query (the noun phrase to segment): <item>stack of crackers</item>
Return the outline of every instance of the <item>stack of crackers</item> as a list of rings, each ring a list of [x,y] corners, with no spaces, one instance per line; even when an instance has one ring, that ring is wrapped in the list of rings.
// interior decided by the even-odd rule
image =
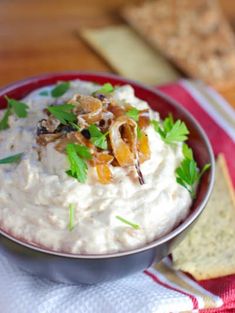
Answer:
[[[226,84],[235,82],[235,43],[234,34],[230,26],[224,16],[216,0],[156,0],[152,1],[147,1],[141,4],[131,5],[123,9],[122,14],[126,21],[147,41],[190,77],[200,79],[214,86],[220,86]]]
[[[235,85],[235,36],[219,5],[217,0],[140,0],[121,9],[121,15],[131,27],[124,24],[97,29],[86,29],[81,32],[83,37],[111,66],[117,72],[124,76],[150,84],[161,84],[176,80],[183,74],[189,77],[203,80],[217,89],[223,94],[229,94],[229,98],[235,104],[235,96],[233,92]]]

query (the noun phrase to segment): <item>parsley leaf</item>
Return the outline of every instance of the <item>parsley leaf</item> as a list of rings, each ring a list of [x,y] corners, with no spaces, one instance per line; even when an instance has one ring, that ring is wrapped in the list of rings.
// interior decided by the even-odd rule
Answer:
[[[63,105],[59,105],[51,106],[47,107],[48,111],[58,119],[61,123],[65,125],[69,123],[70,122],[76,122],[77,118],[75,114],[71,112],[73,110],[74,106],[75,105],[69,104],[65,104]]]
[[[158,132],[159,130],[159,122],[155,120],[151,120],[151,124],[153,125],[155,131]]]
[[[154,120],[150,121],[154,127],[155,131],[159,133],[162,139],[168,144],[185,141],[188,137],[189,131],[186,126],[185,123],[178,119],[175,123],[171,114],[163,121],[162,125],[158,122]]]
[[[4,164],[17,163],[20,161],[23,155],[23,153],[18,153],[20,154],[17,154],[4,158],[0,160],[0,164]]]
[[[136,229],[140,229],[140,226],[137,224],[133,223],[118,215],[115,217],[120,221],[132,227],[132,228],[138,230]]]
[[[139,126],[138,124],[137,129],[137,137],[139,141],[142,137],[143,133],[140,127]]]
[[[80,130],[80,126],[77,124],[73,122],[69,122],[70,125],[74,127],[73,128],[77,130],[78,132]]]
[[[27,109],[28,111],[28,105],[24,103],[8,97],[6,95],[5,98],[7,101],[8,106],[0,122],[0,131],[9,128],[8,120],[13,111],[19,118],[25,118],[28,114]]]
[[[192,160],[194,159],[193,154],[193,152],[191,148],[185,143],[184,142],[182,149],[184,157],[188,159]]]
[[[28,116],[27,115],[28,105],[24,103],[8,97],[6,95],[5,97],[8,103],[8,107],[12,108],[13,112],[20,118],[24,118]]]
[[[109,83],[105,83],[100,89],[96,90],[93,94],[101,93],[102,94],[108,94],[114,91],[114,87]]]
[[[91,138],[91,142],[96,146],[100,148],[100,149],[107,150],[107,140],[105,136],[106,136],[105,134],[99,137],[93,137]]]
[[[126,112],[126,115],[131,118],[135,121],[138,122],[139,118],[139,110],[133,107],[134,108],[132,108]]]
[[[63,82],[59,84],[54,87],[51,91],[51,96],[55,98],[57,98],[63,95],[67,92],[70,87],[70,82]]]
[[[84,145],[74,144],[74,147],[77,153],[80,157],[85,159],[88,160],[92,159],[92,155],[89,149],[89,148]]]
[[[200,180],[203,175],[211,166],[211,165],[212,164],[208,163],[204,165],[200,173],[199,174],[198,180]]]
[[[90,139],[93,144],[101,149],[106,150],[108,147],[107,140],[106,135],[107,137],[108,132],[104,134],[103,134],[95,124],[93,124],[89,126],[88,129],[90,133],[91,137]]]
[[[11,114],[11,109],[8,107],[5,112],[0,122],[0,131],[9,128],[8,119]]]
[[[75,225],[74,226],[75,212],[75,205],[71,204],[69,206],[69,222],[68,227],[69,231],[72,231],[73,230]]]
[[[48,90],[44,90],[40,92],[39,95],[42,96],[49,96],[49,94]]]
[[[199,171],[197,167],[197,164],[194,159],[186,158],[180,163],[180,165],[176,170],[176,181],[185,188],[189,191],[193,198],[195,197],[195,185],[200,179],[204,173],[204,172],[210,168],[210,164],[206,164],[200,172]]]
[[[70,169],[65,172],[70,176],[76,178],[79,182],[83,183],[86,181],[88,168],[86,163],[84,159],[86,160],[91,159],[91,155],[89,150],[86,146],[69,143],[66,147],[66,151],[68,159],[70,165]]]

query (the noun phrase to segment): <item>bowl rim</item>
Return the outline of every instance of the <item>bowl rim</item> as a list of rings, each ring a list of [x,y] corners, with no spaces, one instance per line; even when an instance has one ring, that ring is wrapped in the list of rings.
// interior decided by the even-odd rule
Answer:
[[[208,151],[211,165],[210,170],[210,179],[204,199],[186,219],[170,232],[165,235],[142,246],[134,249],[114,253],[96,254],[76,254],[50,250],[49,248],[37,246],[32,243],[20,240],[0,228],[0,235],[2,235],[15,243],[35,251],[53,256],[70,258],[75,259],[100,259],[115,258],[140,253],[156,247],[172,239],[181,233],[194,222],[195,219],[200,215],[207,203],[211,194],[213,188],[215,177],[215,160],[213,151],[207,135],[198,122],[189,111],[182,106],[178,101],[157,89],[153,88],[134,80],[122,77],[122,76],[107,72],[91,71],[61,71],[57,72],[50,72],[29,77],[6,85],[0,88],[0,93],[7,93],[17,88],[25,86],[39,80],[54,78],[57,76],[76,75],[80,76],[87,75],[95,77],[105,78],[107,81],[111,78],[120,80],[124,83],[136,86],[141,89],[144,89],[154,94],[173,105],[176,109],[181,111],[194,125],[197,131],[202,138]],[[80,77],[79,77],[70,80],[80,79]]]

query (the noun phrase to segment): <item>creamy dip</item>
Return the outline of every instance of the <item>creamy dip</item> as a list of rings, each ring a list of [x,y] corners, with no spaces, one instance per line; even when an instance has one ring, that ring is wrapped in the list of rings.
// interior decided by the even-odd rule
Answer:
[[[87,181],[82,183],[64,173],[68,168],[68,162],[65,154],[57,152],[54,148],[54,143],[49,144],[41,149],[41,157],[39,161],[36,139],[36,126],[39,120],[45,117],[44,108],[55,103],[55,99],[50,96],[40,95],[41,90],[51,90],[52,86],[35,90],[22,100],[29,106],[28,116],[24,118],[18,118],[12,114],[9,119],[9,128],[0,132],[0,159],[18,153],[24,152],[22,160],[17,164],[10,164],[0,165],[0,224],[2,228],[14,236],[37,245],[60,251],[73,253],[100,254],[127,250],[139,247],[169,232],[181,222],[187,216],[191,203],[191,197],[187,190],[176,182],[175,170],[183,158],[181,143],[172,145],[166,144],[150,124],[146,130],[151,151],[151,158],[140,165],[146,183],[141,185],[128,174],[133,169],[111,166],[113,179],[111,184],[104,185],[99,183],[94,167],[89,166]],[[147,103],[135,97],[133,88],[128,85],[115,88],[113,96],[120,105],[127,102],[139,109],[149,108]],[[56,101],[62,103],[68,100],[76,93],[88,95],[98,89],[97,84],[78,80],[74,80],[66,93]],[[75,204],[75,224],[72,231],[68,230],[69,214],[69,207],[71,203]],[[139,229],[135,229],[117,219],[117,215],[123,217],[127,220],[139,225]],[[152,117],[158,120],[158,113],[151,111]]]

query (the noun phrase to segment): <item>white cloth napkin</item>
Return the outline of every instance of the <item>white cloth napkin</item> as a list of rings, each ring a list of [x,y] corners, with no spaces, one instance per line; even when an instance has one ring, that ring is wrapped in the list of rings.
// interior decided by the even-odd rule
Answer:
[[[167,280],[163,274],[152,267],[145,273],[139,273],[126,278],[111,282],[102,283],[97,285],[73,285],[57,283],[28,274],[9,262],[0,250],[0,312],[3,313],[151,313],[164,313],[194,310],[192,298],[184,293],[183,289]],[[200,303],[200,298],[194,295]],[[200,306],[204,307],[202,301]]]

